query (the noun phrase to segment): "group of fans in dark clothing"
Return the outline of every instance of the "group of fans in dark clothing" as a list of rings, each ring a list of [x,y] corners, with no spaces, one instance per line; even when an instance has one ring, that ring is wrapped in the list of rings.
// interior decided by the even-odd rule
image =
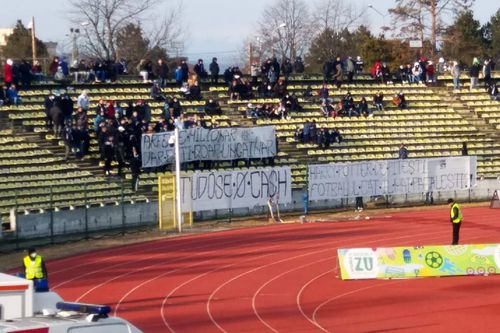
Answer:
[[[336,143],[341,143],[343,139],[340,131],[336,128],[327,128],[323,126],[319,129],[315,120],[311,121],[304,122],[303,128],[296,129],[294,136],[297,141],[301,143],[314,143],[318,144],[320,148],[329,148],[331,144]]]

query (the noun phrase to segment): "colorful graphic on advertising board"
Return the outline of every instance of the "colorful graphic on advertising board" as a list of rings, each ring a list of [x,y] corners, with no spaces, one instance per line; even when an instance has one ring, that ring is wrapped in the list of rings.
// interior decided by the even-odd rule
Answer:
[[[338,249],[338,256],[341,269],[341,276],[343,280],[356,279],[376,279],[409,278],[447,276],[482,275],[496,274],[500,272],[500,244],[476,244],[472,245],[434,246],[416,246],[385,248],[364,248]]]

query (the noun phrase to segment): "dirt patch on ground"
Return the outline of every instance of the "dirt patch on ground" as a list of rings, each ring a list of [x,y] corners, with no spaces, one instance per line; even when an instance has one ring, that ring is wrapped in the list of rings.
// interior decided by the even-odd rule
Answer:
[[[92,251],[159,239],[169,237],[178,237],[178,233],[151,229],[151,230],[135,232],[117,235],[94,237],[87,240],[75,241],[67,243],[42,247],[38,247],[37,251],[43,256],[46,261],[79,254]],[[356,212],[353,210],[343,210],[315,212],[307,216],[305,222],[338,221],[344,221],[365,219],[368,217],[378,217],[406,211],[412,211],[424,209],[429,210],[446,210],[447,206],[426,206],[421,207],[377,209],[364,210],[363,212]],[[232,219],[230,223],[228,220],[223,220],[203,222],[198,222],[190,229],[185,229],[184,234],[192,234],[262,226],[274,223],[265,216],[251,216],[253,217]],[[15,268],[20,267],[22,258],[25,254],[24,250],[1,255],[0,260],[0,272],[4,272]],[[282,217],[284,223],[300,223],[302,219],[300,214],[289,214]],[[485,203],[466,204],[465,206],[484,206]]]

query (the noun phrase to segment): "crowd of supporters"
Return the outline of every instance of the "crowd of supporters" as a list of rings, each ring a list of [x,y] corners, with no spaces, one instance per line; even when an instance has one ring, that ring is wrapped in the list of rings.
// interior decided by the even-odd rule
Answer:
[[[177,96],[167,96],[163,91],[170,80],[174,80],[183,99],[203,101],[202,84],[207,82],[218,84],[221,77],[227,86],[229,99],[235,101],[256,98],[273,98],[279,101],[271,103],[248,103],[245,111],[248,118],[257,119],[289,119],[289,112],[303,112],[298,96],[288,90],[289,77],[293,73],[303,74],[305,68],[301,58],[297,58],[294,63],[285,58],[281,63],[274,57],[267,59],[261,64],[253,63],[250,68],[250,76],[245,76],[238,67],[228,67],[222,74],[215,56],[207,68],[201,58],[190,68],[186,60],[181,60],[175,71],[171,71],[165,59],[159,59],[155,62],[145,59],[141,60],[136,69],[143,81],[151,84],[150,95],[152,100],[165,103],[159,121],[153,121],[150,104],[140,99],[122,104],[112,100],[100,100],[95,108],[90,109],[91,101],[88,91],[83,90],[75,102],[69,95],[69,91],[55,90],[45,98],[46,125],[57,136],[64,140],[66,151],[65,158],[83,158],[89,154],[91,133],[94,132],[97,139],[100,157],[104,165],[103,171],[106,176],[114,174],[113,165],[117,166],[116,175],[121,176],[125,167],[130,167],[133,175],[133,188],[137,190],[137,183],[140,170],[140,139],[143,134],[171,131],[175,128],[210,127],[201,114],[187,117]],[[27,88],[35,81],[53,80],[57,81],[70,80],[76,83],[107,82],[115,81],[118,76],[129,73],[127,62],[123,58],[115,62],[95,60],[91,61],[81,60],[70,65],[62,58],[54,57],[46,73],[38,61],[31,65],[26,61],[14,62],[9,59],[4,63],[4,84],[0,90],[0,105],[18,105],[23,102],[19,96],[18,87]],[[387,102],[382,92],[376,94],[355,99],[350,92],[340,98],[333,98],[329,90],[332,84],[339,89],[344,81],[351,83],[356,76],[363,73],[365,65],[360,57],[336,58],[323,64],[324,85],[316,92],[309,86],[298,95],[307,100],[312,99],[321,103],[320,111],[326,117],[349,117],[358,116],[371,117],[377,111],[383,110]],[[387,63],[377,61],[370,71],[375,81],[388,84],[398,82],[410,84],[415,83],[435,84],[438,74],[451,73],[455,88],[460,88],[460,77],[462,69],[457,62],[446,62],[441,58],[436,65],[426,57],[421,57],[413,64],[402,65],[392,74]],[[304,143],[315,143],[325,148],[342,141],[342,134],[335,128],[317,128],[315,121],[306,123],[294,134],[297,141]],[[491,75],[495,65],[491,59],[480,60],[475,58],[468,70],[471,81],[471,89],[478,87],[478,77],[482,74],[485,86],[493,99],[498,99],[498,89]],[[218,102],[212,98],[206,100],[203,109],[205,115],[221,115],[222,110]],[[391,102],[400,109],[408,107],[403,91],[393,96]],[[89,127],[89,117],[95,119]]]
[[[213,125],[207,123],[202,115],[185,116],[182,105],[176,96],[169,98],[164,102],[163,113],[158,121],[153,121],[150,105],[144,100],[130,101],[124,105],[112,100],[99,100],[96,107],[91,109],[91,99],[87,90],[83,90],[77,99],[76,103],[72,100],[67,91],[54,91],[45,98],[46,126],[57,136],[64,139],[66,150],[65,160],[72,157],[83,158],[89,154],[90,138],[90,133],[94,132],[97,139],[100,157],[104,164],[104,174],[111,177],[113,161],[117,166],[117,175],[121,176],[126,163],[133,169],[139,162],[141,148],[140,144],[142,134],[148,134],[171,131],[176,128],[185,129],[198,127],[209,128]],[[220,105],[210,98],[205,105],[206,114],[221,114]],[[89,116],[95,119],[89,127]]]

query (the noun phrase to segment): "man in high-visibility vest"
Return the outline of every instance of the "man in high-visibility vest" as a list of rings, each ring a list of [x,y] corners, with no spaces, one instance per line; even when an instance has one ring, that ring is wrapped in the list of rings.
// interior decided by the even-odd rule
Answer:
[[[452,224],[453,230],[453,234],[452,245],[457,245],[459,241],[459,235],[461,223],[463,218],[461,209],[460,205],[450,198],[449,200],[448,198],[448,204],[450,207],[450,220]]]
[[[25,278],[29,280],[44,279],[48,278],[45,264],[41,256],[37,254],[36,250],[33,248],[28,249],[28,255],[23,258],[23,265],[25,273]]]

